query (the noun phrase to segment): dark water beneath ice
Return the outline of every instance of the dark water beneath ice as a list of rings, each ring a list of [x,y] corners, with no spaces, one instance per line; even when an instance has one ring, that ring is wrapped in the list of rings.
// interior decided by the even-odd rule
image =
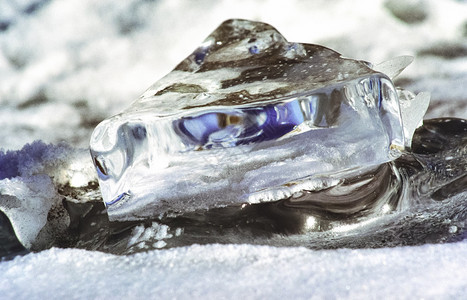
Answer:
[[[303,246],[314,249],[347,248],[371,248],[451,242],[467,238],[467,120],[450,118],[424,120],[424,125],[415,132],[411,150],[395,161],[378,166],[365,173],[343,179],[338,186],[319,191],[304,191],[300,194],[277,202],[227,207],[132,222],[109,222],[102,200],[98,199],[85,203],[80,203],[64,200],[64,205],[70,217],[70,224],[65,233],[58,235],[51,241],[32,251],[39,251],[51,247],[68,247],[102,251],[117,254],[128,254],[154,249],[213,243],[241,243],[280,246]],[[6,216],[0,215],[0,256],[7,258],[28,252],[17,240]],[[79,191],[63,188],[60,192],[65,196],[75,193],[97,192],[99,187],[95,184]]]

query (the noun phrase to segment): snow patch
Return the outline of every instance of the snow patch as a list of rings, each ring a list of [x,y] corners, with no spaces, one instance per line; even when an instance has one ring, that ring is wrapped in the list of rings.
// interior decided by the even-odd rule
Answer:
[[[73,149],[65,145],[48,145],[40,141],[25,145],[20,151],[0,151],[0,208],[8,217],[11,221],[16,234],[23,245],[28,248],[32,247],[41,229],[46,225],[49,212],[54,207],[61,206],[61,198],[57,191],[57,187],[67,185],[73,188],[85,186],[96,179],[94,168],[90,160],[88,151]]]

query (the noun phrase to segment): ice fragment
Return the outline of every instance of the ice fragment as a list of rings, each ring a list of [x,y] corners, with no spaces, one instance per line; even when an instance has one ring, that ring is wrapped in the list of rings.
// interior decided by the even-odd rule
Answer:
[[[403,129],[398,93],[390,78],[397,75],[411,60],[405,56],[372,69],[367,62],[343,58],[339,53],[319,45],[291,43],[269,24],[244,20],[228,20],[222,24],[189,56],[170,73],[153,85],[125,111],[104,121],[96,127],[91,139],[91,154],[96,168],[103,197],[108,209],[110,219],[132,219],[158,215],[162,213],[191,211],[234,204],[272,201],[291,196],[300,187],[324,188],[335,181],[336,173],[377,165],[397,158],[411,136],[422,116],[412,122],[408,131]],[[379,70],[389,70],[387,76]],[[334,179],[326,179],[332,173]]]
[[[400,56],[393,59],[380,63],[373,67],[374,70],[385,74],[390,78],[392,79],[399,75],[405,68],[413,62],[413,57],[411,56]]]

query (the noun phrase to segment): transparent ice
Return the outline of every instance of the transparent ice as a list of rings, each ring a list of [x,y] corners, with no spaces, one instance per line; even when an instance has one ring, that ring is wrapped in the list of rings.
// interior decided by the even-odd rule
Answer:
[[[97,126],[91,138],[91,154],[98,174],[101,191],[111,220],[131,219],[226,206],[234,204],[268,202],[287,198],[303,190],[319,190],[337,184],[342,176],[367,171],[383,163],[396,159],[410,143],[414,131],[420,123],[430,99],[426,94],[415,95],[395,88],[390,78],[398,75],[412,60],[405,56],[373,67],[370,63],[341,57],[339,53],[319,45],[290,43],[276,30],[268,24],[243,20],[228,20],[222,24],[190,55],[171,72],[152,86],[125,111],[104,121]]]

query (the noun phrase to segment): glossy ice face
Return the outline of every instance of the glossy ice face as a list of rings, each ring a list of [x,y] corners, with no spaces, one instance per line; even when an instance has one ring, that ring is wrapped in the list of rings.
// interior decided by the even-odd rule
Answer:
[[[343,58],[335,51],[316,45],[289,43],[274,28],[267,24],[242,20],[228,20],[216,29],[197,50],[178,65],[174,70],[151,87],[125,111],[104,121],[96,127],[91,139],[91,154],[96,168],[103,197],[108,209],[110,219],[132,219],[237,204],[273,201],[289,197],[301,190],[321,189],[339,182],[339,174],[365,170],[398,157],[406,142],[397,92],[388,76],[370,68],[368,63]]]

